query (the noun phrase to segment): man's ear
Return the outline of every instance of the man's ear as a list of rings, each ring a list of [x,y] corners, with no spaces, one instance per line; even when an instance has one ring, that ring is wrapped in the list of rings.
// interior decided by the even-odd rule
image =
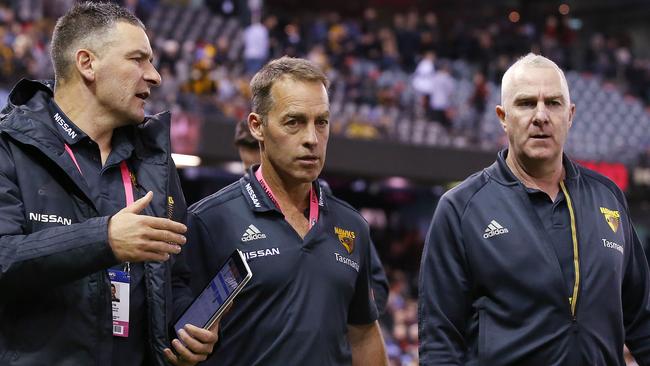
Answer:
[[[568,128],[571,128],[575,114],[576,107],[575,104],[572,103],[570,106],[570,111],[568,124]]]
[[[248,117],[248,126],[251,133],[254,138],[260,142],[264,142],[264,136],[262,116],[256,113],[250,113]]]
[[[75,67],[77,71],[80,75],[82,79],[86,81],[91,82],[95,80],[95,73],[94,64],[96,60],[96,57],[93,52],[87,49],[78,49],[75,54]]]
[[[497,105],[495,110],[496,112],[497,117],[498,117],[503,130],[507,132],[507,126],[505,120],[506,114],[505,110],[502,105]]]

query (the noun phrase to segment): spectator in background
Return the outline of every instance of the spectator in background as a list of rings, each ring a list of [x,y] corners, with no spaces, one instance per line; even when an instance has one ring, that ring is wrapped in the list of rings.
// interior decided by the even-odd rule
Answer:
[[[176,106],[173,109],[171,128],[171,139],[173,152],[181,154],[195,155],[199,152],[199,148],[201,141],[202,119],[194,113],[189,111],[184,111]]]
[[[423,96],[428,96],[430,95],[434,76],[436,72],[435,68],[436,54],[432,51],[426,52],[418,64],[413,75],[412,85],[416,92]]]
[[[270,46],[269,41],[269,33],[266,27],[260,22],[259,18],[253,18],[251,24],[244,29],[243,38],[244,36],[244,52],[243,54],[245,66],[245,70],[248,75],[251,75],[255,73],[265,64],[268,59]]]
[[[475,116],[473,119],[474,122],[469,133],[476,143],[480,142],[480,126],[479,124],[486,109],[486,106],[489,95],[489,88],[485,76],[482,72],[478,71],[474,73],[473,80],[473,90],[470,101]]]
[[[438,122],[448,131],[450,131],[452,126],[452,121],[451,117],[453,113],[452,106],[453,95],[454,95],[456,88],[456,80],[451,76],[449,63],[445,62],[441,62],[439,67],[431,80],[429,92],[430,98],[429,111],[430,109],[430,117],[434,122]]]

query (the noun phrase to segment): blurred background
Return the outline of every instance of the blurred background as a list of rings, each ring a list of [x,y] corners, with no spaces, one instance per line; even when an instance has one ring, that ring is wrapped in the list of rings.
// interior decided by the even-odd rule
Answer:
[[[121,1],[145,22],[163,81],[147,105],[151,114],[167,109],[173,112],[172,142],[188,203],[194,202],[238,179],[243,172],[233,141],[236,122],[245,119],[250,110],[249,78],[268,60],[285,55],[305,57],[320,65],[331,80],[331,135],[323,177],[336,195],[354,205],[367,220],[391,284],[388,311],[380,318],[392,365],[417,365],[417,274],[425,235],[438,199],[452,185],[490,164],[506,141],[493,109],[499,102],[501,76],[515,59],[531,51],[555,60],[565,71],[577,113],[567,143],[567,153],[579,162],[612,178],[627,195],[636,229],[644,245],[650,241],[650,50],[650,0],[576,0],[570,1],[476,0],[307,0],[188,0],[184,1],[128,0]],[[48,47],[54,21],[72,5],[72,0],[0,0],[0,104],[4,105],[12,85],[21,78],[49,79],[53,77]]]

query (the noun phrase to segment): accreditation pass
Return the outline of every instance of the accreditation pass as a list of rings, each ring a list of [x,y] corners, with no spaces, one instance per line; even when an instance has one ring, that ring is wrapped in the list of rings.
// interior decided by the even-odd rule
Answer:
[[[108,273],[111,284],[110,288],[111,292],[112,318],[112,332],[114,336],[124,337],[128,337],[129,329],[129,316],[130,276],[129,272],[110,269],[109,268]]]

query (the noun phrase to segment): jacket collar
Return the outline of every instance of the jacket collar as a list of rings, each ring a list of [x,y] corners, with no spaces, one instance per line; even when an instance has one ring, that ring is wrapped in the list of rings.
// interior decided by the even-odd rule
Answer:
[[[492,165],[485,169],[485,170],[492,178],[505,185],[514,185],[522,183],[512,172],[505,161],[508,153],[508,148],[502,150],[498,153],[496,161]],[[570,160],[567,155],[563,153],[562,161],[565,169],[565,180],[572,181],[578,178],[580,174],[578,168],[575,163]]]
[[[240,180],[240,187],[242,191],[242,195],[245,197],[250,209],[256,212],[263,212],[275,210],[279,212],[278,209],[264,190],[259,182],[255,177],[255,173],[259,167],[259,163],[249,168],[247,172]],[[319,209],[326,211],[328,209],[324,190],[322,188],[318,180],[312,182],[312,187],[315,189],[319,204]]]
[[[45,152],[49,151],[60,156],[64,150],[64,143],[72,144],[82,139],[86,135],[73,124],[56,106],[53,102],[53,82],[49,81],[44,82],[22,79],[10,92],[8,104],[0,112],[1,123],[0,130],[8,133],[22,142],[33,145]],[[136,126],[127,126],[123,128],[126,136],[132,136],[136,156],[141,160],[151,163],[160,164],[166,164],[168,154],[171,150],[170,133],[170,112],[163,112],[146,118],[144,122]],[[55,115],[59,112],[59,118]]]

